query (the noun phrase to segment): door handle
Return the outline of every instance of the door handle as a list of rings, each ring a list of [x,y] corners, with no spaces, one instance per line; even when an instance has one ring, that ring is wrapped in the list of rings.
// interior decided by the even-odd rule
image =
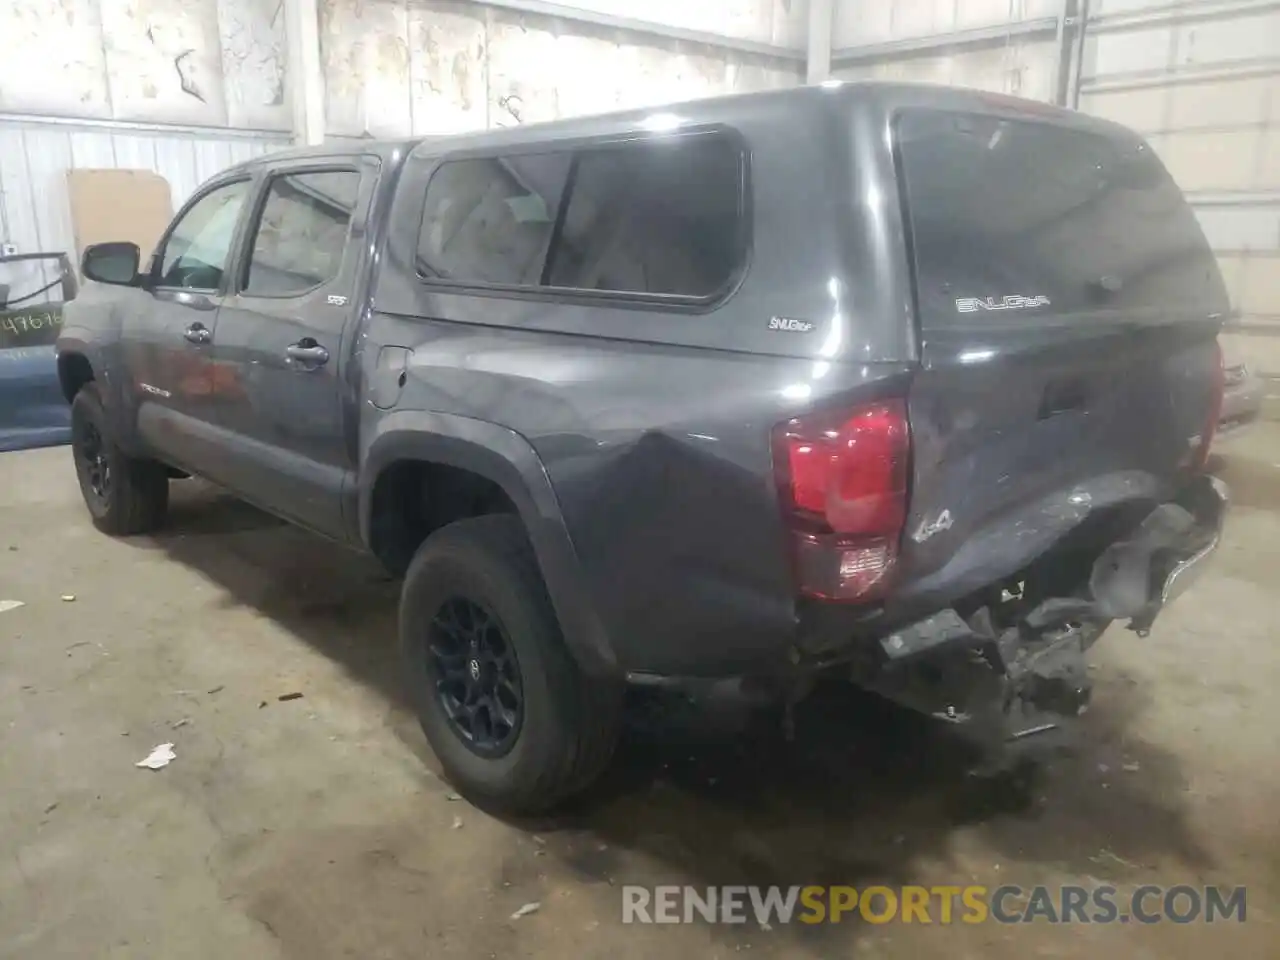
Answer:
[[[183,336],[186,340],[194,344],[207,344],[211,342],[212,338],[212,332],[201,323],[195,322],[185,329]]]
[[[323,366],[329,359],[329,353],[326,348],[309,337],[286,347],[286,354],[289,360],[312,367]]]

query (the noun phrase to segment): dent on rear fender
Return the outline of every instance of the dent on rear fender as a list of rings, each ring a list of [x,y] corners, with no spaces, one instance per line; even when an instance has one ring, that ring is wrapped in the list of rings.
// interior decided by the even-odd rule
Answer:
[[[770,476],[747,467],[709,435],[649,430],[621,443],[571,436],[546,437],[537,445],[553,481],[574,543],[622,662],[628,669],[667,673],[731,673],[739,662],[768,654],[782,655],[793,618],[792,591],[786,544]]]

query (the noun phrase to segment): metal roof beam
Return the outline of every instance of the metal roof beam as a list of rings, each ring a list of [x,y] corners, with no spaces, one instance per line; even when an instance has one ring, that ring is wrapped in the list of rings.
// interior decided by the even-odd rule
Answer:
[[[806,50],[764,42],[675,26],[652,21],[620,16],[539,0],[470,0],[473,4],[511,12],[554,18],[570,22],[629,32],[637,35],[692,43],[719,49],[789,61],[800,67],[806,62]]]
[[[933,35],[898,39],[837,49],[832,54],[832,67],[846,67],[958,50],[997,46],[1018,39],[1051,39],[1058,34],[1060,17],[1045,17],[1006,24],[999,24]]]

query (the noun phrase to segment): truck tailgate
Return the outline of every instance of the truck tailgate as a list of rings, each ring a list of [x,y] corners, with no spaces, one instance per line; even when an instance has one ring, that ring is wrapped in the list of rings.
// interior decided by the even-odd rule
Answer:
[[[1018,572],[1086,519],[1120,506],[1164,500],[1196,468],[1214,416],[1221,367],[1215,337],[1228,305],[1216,262],[1186,201],[1148,145],[1125,130],[1062,120],[1028,119],[908,109],[896,121],[899,169],[913,258],[921,365],[909,397],[913,457],[910,507],[899,560],[897,600],[955,597]]]

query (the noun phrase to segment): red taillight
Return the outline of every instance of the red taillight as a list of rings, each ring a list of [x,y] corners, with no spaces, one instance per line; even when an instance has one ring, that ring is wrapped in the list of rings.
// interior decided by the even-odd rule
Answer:
[[[1215,369],[1209,415],[1207,422],[1200,435],[1200,439],[1193,456],[1191,467],[1196,472],[1204,470],[1207,465],[1213,440],[1221,417],[1225,387],[1225,363],[1220,343],[1215,340]]]
[[[910,441],[905,402],[891,399],[837,414],[819,413],[789,420],[775,428],[774,450],[780,493],[793,533],[797,574],[801,594],[829,599],[868,600],[882,593],[897,556],[898,542],[905,519]]]

